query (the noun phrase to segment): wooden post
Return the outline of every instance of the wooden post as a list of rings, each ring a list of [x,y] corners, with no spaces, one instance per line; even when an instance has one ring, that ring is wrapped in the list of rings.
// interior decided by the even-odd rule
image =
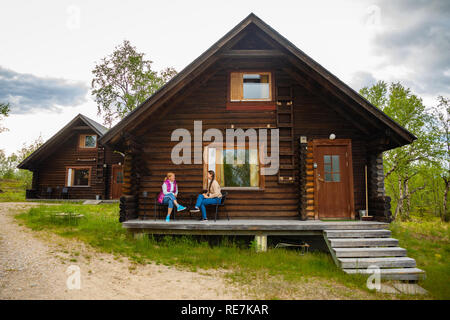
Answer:
[[[138,240],[139,239],[144,239],[147,235],[146,233],[142,232],[133,232],[133,238]]]
[[[137,218],[139,215],[139,196],[140,180],[143,175],[148,175],[148,171],[142,158],[142,147],[137,138],[129,133],[124,133],[123,136],[124,142],[126,149],[124,160],[124,182],[122,186],[122,191],[123,195],[120,199],[120,214],[119,221],[123,222],[128,220]]]
[[[365,165],[365,199],[366,207],[366,211],[365,215],[368,216],[369,216],[368,205],[368,191],[367,174],[367,165]]]
[[[370,205],[371,216],[373,216],[375,220],[382,221],[390,222],[392,219],[391,207],[390,202],[391,198],[385,195],[384,180],[383,160],[383,156],[382,152],[375,152],[370,154],[368,159],[367,174],[368,201]]]
[[[257,234],[259,235],[255,235],[256,249],[257,252],[266,252],[267,250],[267,235],[263,234]]]
[[[307,153],[307,141],[302,142],[300,138],[297,150],[297,161],[296,161],[298,168],[297,190],[298,190],[298,209],[300,220],[307,220],[308,216],[307,211],[308,200],[307,195],[306,185],[307,181],[307,165],[306,161]]]

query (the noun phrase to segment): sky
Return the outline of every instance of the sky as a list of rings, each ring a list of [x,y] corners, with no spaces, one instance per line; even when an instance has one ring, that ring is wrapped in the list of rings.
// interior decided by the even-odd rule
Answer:
[[[159,70],[170,66],[180,71],[248,15],[253,12],[299,48],[355,90],[374,84],[379,80],[390,82],[400,82],[422,98],[426,106],[435,106],[437,95],[450,96],[450,1],[421,0],[413,1],[399,0],[317,1],[251,0],[205,1],[142,1],[132,0],[122,1],[108,0],[84,1],[70,0],[40,1],[1,0],[0,8],[0,101],[11,103],[11,114],[0,124],[10,130],[0,134],[0,148],[9,154],[32,142],[40,135],[46,141],[80,112],[102,124],[102,118],[97,115],[97,107],[90,92],[93,68],[102,58],[112,53],[115,47],[126,39],[149,59],[153,61],[153,70]]]

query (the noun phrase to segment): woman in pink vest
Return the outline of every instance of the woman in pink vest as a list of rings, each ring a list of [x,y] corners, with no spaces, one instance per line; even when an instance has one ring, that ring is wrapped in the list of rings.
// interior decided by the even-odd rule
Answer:
[[[158,201],[159,203],[168,205],[168,213],[166,217],[166,222],[170,222],[170,216],[175,204],[177,211],[182,211],[187,208],[183,206],[177,202],[176,198],[178,194],[178,190],[175,178],[175,174],[173,172],[169,172],[166,176],[162,185],[161,191],[158,197]]]

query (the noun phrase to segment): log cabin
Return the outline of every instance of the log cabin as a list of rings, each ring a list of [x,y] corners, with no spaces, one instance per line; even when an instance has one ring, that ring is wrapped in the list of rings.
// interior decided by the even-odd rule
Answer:
[[[100,138],[102,144],[124,153],[124,179],[120,221],[123,222],[141,217],[154,209],[154,197],[160,190],[166,172],[175,172],[180,195],[193,196],[206,187],[206,170],[213,169],[222,188],[228,193],[226,211],[232,219],[281,219],[286,220],[355,219],[361,210],[367,210],[377,220],[390,221],[390,200],[384,192],[383,152],[412,142],[417,138],[401,126],[252,13]],[[279,169],[275,174],[267,175],[260,174],[266,165],[261,159],[259,150],[254,150],[247,141],[239,151],[246,156],[243,165],[228,164],[222,159],[227,152],[236,155],[238,148],[230,148],[223,142],[195,135],[195,125],[201,121],[202,133],[209,129],[217,129],[225,136],[228,129],[267,129],[269,133],[278,129]],[[187,130],[192,138],[192,153],[184,154],[189,160],[176,164],[170,156],[181,140],[173,139],[175,129]]]
[[[50,198],[55,199],[118,199],[121,195],[123,179],[123,155],[100,143],[99,140],[109,129],[82,114],[78,115],[34,152],[25,159],[18,165],[18,169],[25,169],[33,171],[32,188],[26,191],[26,199]]]

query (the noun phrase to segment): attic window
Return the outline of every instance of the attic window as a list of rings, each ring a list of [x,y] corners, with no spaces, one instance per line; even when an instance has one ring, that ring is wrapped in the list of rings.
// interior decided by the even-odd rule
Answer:
[[[272,101],[272,79],[270,72],[232,72],[230,75],[230,84],[231,90],[230,95],[230,99],[232,102],[241,101]]]
[[[97,135],[92,135],[82,134],[84,135],[80,135],[80,140],[79,144],[80,148],[96,148],[97,146]]]

